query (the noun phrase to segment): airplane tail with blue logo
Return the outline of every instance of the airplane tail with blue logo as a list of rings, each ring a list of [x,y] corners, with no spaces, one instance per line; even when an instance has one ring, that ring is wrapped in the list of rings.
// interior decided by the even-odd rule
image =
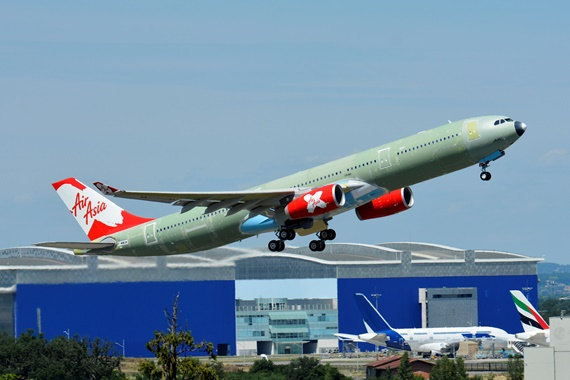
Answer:
[[[379,312],[371,303],[364,294],[360,293],[356,293],[355,298],[359,311],[360,311],[367,330],[369,332],[376,332],[388,330],[394,330]]]

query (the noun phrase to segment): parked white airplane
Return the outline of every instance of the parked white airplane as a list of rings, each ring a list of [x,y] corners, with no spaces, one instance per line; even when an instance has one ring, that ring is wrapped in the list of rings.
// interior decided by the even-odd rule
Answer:
[[[460,342],[468,340],[478,341],[485,345],[495,344],[494,349],[509,348],[517,349],[512,343],[517,341],[516,337],[499,328],[484,326],[454,327],[444,328],[392,328],[379,312],[362,293],[356,293],[355,298],[359,309],[363,317],[363,320],[367,333],[357,335],[340,333],[335,334],[340,340],[349,340],[357,342],[365,342],[380,346],[422,353],[435,354],[449,353],[458,348]]]
[[[521,322],[524,332],[516,334],[517,338],[530,343],[543,346],[550,346],[550,330],[549,326],[524,295],[518,290],[511,290],[510,292],[516,308],[519,314]]]

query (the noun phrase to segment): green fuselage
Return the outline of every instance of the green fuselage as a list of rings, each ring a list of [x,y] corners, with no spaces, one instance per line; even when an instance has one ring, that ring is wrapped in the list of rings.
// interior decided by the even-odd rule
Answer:
[[[506,117],[498,116],[484,116],[454,122],[358,153],[254,187],[250,190],[262,190],[295,188],[302,191],[349,179],[353,179],[369,183],[389,191],[421,182],[433,178],[476,164],[496,151],[505,149],[519,138],[512,121],[494,125],[495,121]],[[189,211],[171,214],[110,236],[118,243],[112,255],[163,255],[194,252],[209,249],[247,238],[253,235],[240,232],[240,224],[249,217],[249,211],[242,211],[229,215],[227,209],[221,209],[211,213],[205,213],[205,207],[197,207]],[[343,213],[350,208],[342,208]]]

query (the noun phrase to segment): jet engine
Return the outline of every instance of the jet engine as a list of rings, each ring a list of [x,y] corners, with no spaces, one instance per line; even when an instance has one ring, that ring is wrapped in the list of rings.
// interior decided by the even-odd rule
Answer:
[[[330,184],[325,186],[313,189],[291,201],[285,208],[285,214],[292,220],[304,218],[310,218],[330,212],[344,205],[345,203],[345,195],[341,186],[337,184]]]
[[[418,352],[429,353],[433,355],[437,354],[440,355],[447,352],[451,352],[454,348],[457,350],[459,346],[459,342],[451,342],[447,343],[441,342],[435,342],[431,343],[427,343],[420,345],[417,349]]]
[[[410,187],[405,187],[383,195],[363,205],[356,208],[355,210],[357,217],[361,220],[365,220],[392,215],[406,210],[412,207],[414,203],[413,193]]]

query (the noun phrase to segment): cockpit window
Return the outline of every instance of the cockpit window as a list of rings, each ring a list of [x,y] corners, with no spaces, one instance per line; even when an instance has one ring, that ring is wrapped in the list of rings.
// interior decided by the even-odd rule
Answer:
[[[495,125],[496,125],[502,124],[506,122],[510,122],[514,121],[510,118],[506,118],[504,119],[500,119],[495,121],[494,124]]]

